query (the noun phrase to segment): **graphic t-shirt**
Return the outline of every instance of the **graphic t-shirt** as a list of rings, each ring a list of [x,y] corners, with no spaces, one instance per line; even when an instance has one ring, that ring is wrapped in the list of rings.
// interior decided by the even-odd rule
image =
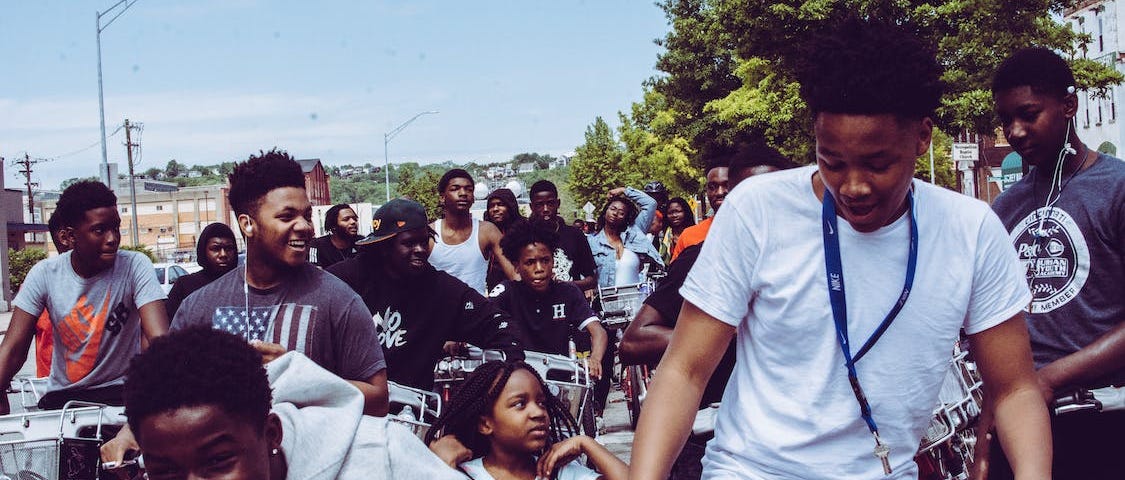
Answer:
[[[331,266],[328,271],[337,276],[358,293],[367,307],[373,312],[373,325],[378,326],[378,338],[373,344],[380,345],[387,360],[389,380],[402,385],[427,390],[432,387],[434,367],[444,354],[442,348],[445,341],[462,341],[487,349],[491,348],[507,350],[510,358],[522,358],[522,349],[510,327],[509,316],[465,283],[444,272],[427,265],[425,271],[412,278],[392,278],[386,275],[372,252],[361,252],[357,257]]]
[[[595,275],[596,268],[591,250],[585,234],[573,227],[565,224],[561,218],[556,218],[558,241],[554,255],[554,279],[563,282],[570,282]],[[538,228],[550,229],[550,226],[537,225]]]
[[[80,278],[71,265],[71,251],[42,261],[31,269],[13,303],[19,309],[38,317],[45,309],[49,314],[54,334],[51,373],[46,392],[86,390],[122,384],[129,361],[139,352],[142,335],[138,308],[151,302],[164,299],[165,295],[158,284],[152,262],[137,252],[119,251],[112,267],[90,278]]]
[[[571,283],[552,282],[546,292],[540,293],[534,291],[523,283],[509,280],[496,287],[491,294],[493,301],[503,310],[509,313],[517,326],[521,342],[527,350],[538,352],[565,355],[569,353],[569,341],[573,333],[583,330],[592,322],[599,320],[590,307],[581,291]]]
[[[1053,206],[1044,206],[1053,171],[1036,168],[997,198],[992,206],[1010,233],[1010,238],[1025,269],[1025,274],[1033,295],[1027,318],[1034,359],[1039,368],[1083,348],[1125,321],[1125,210],[1125,164],[1119,159],[1099,153],[1098,160],[1088,168],[1067,179],[1063,192]],[[1090,388],[1125,383],[1125,365],[1118,370],[1086,387]]]
[[[288,351],[299,351],[322,367],[347,380],[365,381],[386,367],[382,350],[377,347],[378,339],[371,315],[359,297],[337,278],[307,263],[290,272],[278,286],[265,290],[248,287],[248,291],[244,290],[245,265],[239,266],[186,298],[172,321],[172,330],[204,325],[243,337],[248,341],[257,340],[279,344]]]

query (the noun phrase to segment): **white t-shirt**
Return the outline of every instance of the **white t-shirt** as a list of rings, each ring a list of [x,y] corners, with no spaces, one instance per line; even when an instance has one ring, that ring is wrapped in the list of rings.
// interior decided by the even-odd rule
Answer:
[[[827,289],[821,223],[821,205],[812,188],[813,166],[754,177],[742,183],[727,198],[712,226],[700,256],[681,291],[685,299],[721,321],[737,328],[737,362],[718,412],[715,441],[709,442],[704,462],[705,478],[884,478],[880,462],[873,454],[874,443],[847,379],[843,355],[837,342]],[[933,410],[960,328],[973,335],[1015,316],[1030,299],[1021,267],[999,220],[983,202],[915,180],[915,208],[919,234],[918,264],[912,291],[901,313],[874,347],[857,364],[858,374],[884,441],[889,447],[893,478],[915,478],[917,473],[913,458]],[[891,309],[903,287],[909,246],[909,219],[905,216],[873,233],[857,233],[846,220],[838,221],[852,353],[863,344]]]
[[[571,461],[558,470],[557,480],[596,480],[602,476],[595,471],[585,467],[576,461]],[[460,464],[460,468],[473,480],[494,480],[494,477],[489,474],[483,465],[483,456]]]

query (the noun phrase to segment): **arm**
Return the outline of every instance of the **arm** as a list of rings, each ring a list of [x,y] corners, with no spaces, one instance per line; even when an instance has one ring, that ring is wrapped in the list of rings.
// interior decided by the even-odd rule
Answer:
[[[651,384],[635,437],[629,478],[648,480],[667,478],[672,465],[688,435],[705,386],[727,348],[735,328],[716,319],[685,300],[670,346],[658,368],[660,373]]]
[[[584,291],[595,289],[597,288],[597,278],[596,274],[584,277],[581,279],[572,281],[573,284],[581,290]]]
[[[668,321],[655,309],[646,304],[641,307],[634,320],[627,327],[620,345],[619,353],[622,363],[627,365],[648,364],[655,364],[660,361],[672,339],[673,329]]]
[[[597,471],[602,474],[602,478],[609,480],[624,480],[628,478],[628,466],[603,446],[593,439],[584,435],[578,435],[553,445],[547,453],[540,457],[537,467],[537,477],[542,478],[555,478],[555,470],[564,466],[577,458],[580,454],[585,454]]]
[[[509,259],[504,255],[500,246],[500,242],[502,235],[498,228],[494,224],[484,221],[480,221],[480,228],[481,240],[486,242],[485,250],[488,251],[492,259],[495,260],[509,280],[518,280],[519,276]]]
[[[603,373],[601,370],[602,362],[608,343],[608,335],[606,331],[599,321],[596,318],[585,327],[589,333],[591,338],[591,354],[588,367],[591,376],[600,379]]]
[[[7,331],[3,336],[3,340],[0,344],[0,384],[6,388],[26,361],[29,350],[35,334],[35,325],[37,317],[17,307],[13,311]],[[6,395],[0,395],[0,414],[6,415],[10,413],[10,406]]]
[[[170,323],[165,305],[163,300],[158,300],[147,303],[138,309],[144,339],[148,341],[167,333],[169,329]]]
[[[1051,433],[1046,407],[1038,387],[1031,358],[1029,338],[1022,314],[1017,314],[999,325],[970,336],[971,347],[980,370],[999,437],[1016,477],[1021,479],[1050,478],[1052,455]]]
[[[372,416],[381,417],[388,415],[389,410],[389,392],[386,369],[382,369],[376,374],[365,381],[349,380],[348,382],[360,390],[364,397],[364,407],[363,414]]]
[[[643,192],[630,187],[625,187],[622,192],[625,196],[636,204],[639,208],[638,214],[632,226],[639,228],[642,233],[647,233],[651,225],[657,209],[658,205],[655,199]]]
[[[1048,405],[1056,399],[1055,392],[1070,387],[1080,387],[1096,379],[1125,365],[1125,323],[1124,321],[1092,343],[1073,353],[1048,364],[1038,371],[1038,383],[1043,397]]]

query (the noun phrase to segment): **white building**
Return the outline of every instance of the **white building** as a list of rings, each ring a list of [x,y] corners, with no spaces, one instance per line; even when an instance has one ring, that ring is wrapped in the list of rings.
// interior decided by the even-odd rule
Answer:
[[[1125,72],[1125,39],[1119,35],[1118,25],[1125,24],[1125,5],[1119,5],[1115,0],[1088,1],[1077,1],[1074,6],[1064,11],[1064,21],[1068,22],[1074,31],[1090,35],[1093,42],[1078,50],[1078,55],[1109,65],[1121,72]],[[1117,100],[1125,94],[1125,86],[1119,85],[1110,88],[1105,97],[1101,98],[1088,91],[1079,91],[1079,108],[1076,119],[1079,136],[1089,146],[1101,152],[1119,156],[1118,148],[1125,144],[1125,130],[1118,118]]]

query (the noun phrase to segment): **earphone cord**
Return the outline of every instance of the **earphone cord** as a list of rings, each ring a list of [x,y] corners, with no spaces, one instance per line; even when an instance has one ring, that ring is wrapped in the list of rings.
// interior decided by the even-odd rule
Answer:
[[[243,266],[244,270],[244,311],[245,333],[245,338],[248,343],[251,340],[250,335],[250,323],[249,300],[248,275],[248,262],[249,256],[248,254]]]

